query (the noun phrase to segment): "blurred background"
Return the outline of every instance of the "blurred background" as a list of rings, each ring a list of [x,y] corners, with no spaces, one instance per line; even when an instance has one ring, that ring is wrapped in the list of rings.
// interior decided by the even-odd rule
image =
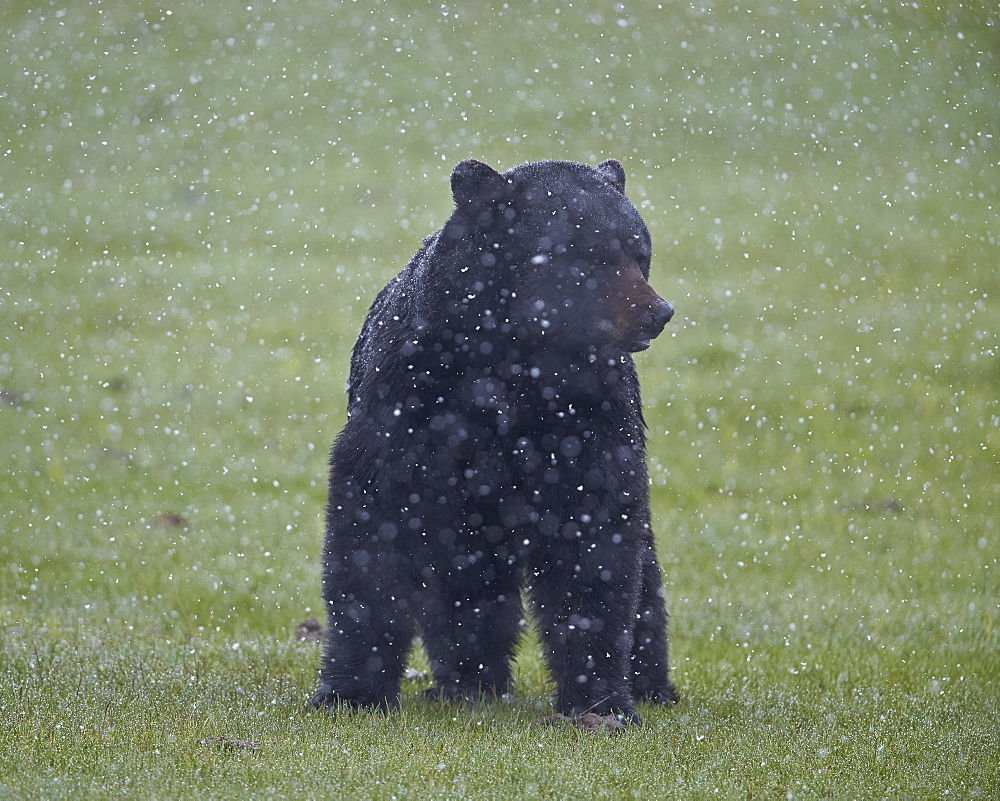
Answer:
[[[963,634],[937,671],[957,675],[995,651],[997,637],[998,253],[1000,14],[992,3],[560,2],[468,4],[428,2],[62,3],[11,1],[0,12],[0,459],[0,626],[131,627],[140,632],[266,633],[288,629],[319,608],[318,567],[327,449],[344,420],[344,390],[350,350],[372,297],[451,211],[449,171],[470,156],[504,169],[532,159],[622,160],[630,196],[650,226],[654,247],[652,285],[678,309],[668,331],[638,360],[647,408],[654,513],[681,658],[699,660],[698,642],[718,642],[705,661],[744,661],[771,638],[803,665],[815,663],[813,645],[875,631],[881,647],[904,653]]]

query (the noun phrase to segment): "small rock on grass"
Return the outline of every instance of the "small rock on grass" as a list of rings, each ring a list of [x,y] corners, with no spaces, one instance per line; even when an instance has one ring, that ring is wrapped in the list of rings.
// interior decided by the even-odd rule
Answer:
[[[602,732],[622,731],[626,729],[626,724],[613,714],[601,715],[590,711],[578,716],[569,716],[557,713],[543,719],[536,725],[543,726],[557,725],[563,723],[570,723],[587,732]]]
[[[259,750],[261,744],[259,740],[253,739],[240,739],[222,736],[202,738],[198,740],[199,743],[205,745],[215,745],[227,750],[239,750],[251,752]]]
[[[325,631],[322,625],[316,617],[309,617],[297,626],[295,630],[295,640],[309,642],[319,641],[323,639]]]
[[[192,525],[191,521],[187,518],[179,514],[172,512],[164,512],[156,518],[155,525],[161,528],[177,528],[190,529]]]
[[[24,394],[0,387],[0,405],[16,406],[21,404],[25,400],[26,396]]]

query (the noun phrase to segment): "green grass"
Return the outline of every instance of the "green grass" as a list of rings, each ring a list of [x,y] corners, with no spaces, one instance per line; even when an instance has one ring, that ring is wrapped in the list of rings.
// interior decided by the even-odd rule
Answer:
[[[465,5],[304,3],[159,5],[140,3],[3,6],[0,106],[0,389],[0,555],[0,797],[324,797],[996,797],[1000,792],[1000,578],[997,495],[1000,412],[997,208],[1000,15],[986,3],[951,3],[934,9],[884,4],[627,4],[543,2],[479,11]],[[552,710],[536,642],[523,645],[513,701],[469,708],[425,703],[408,684],[401,714],[328,716],[307,711],[317,646],[294,641],[294,626],[320,609],[318,568],[327,448],[342,424],[348,355],[371,298],[450,211],[449,169],[470,155],[504,168],[536,158],[621,159],[654,241],[654,286],[679,309],[667,333],[639,358],[649,425],[653,508],[670,609],[676,679],[685,699],[675,710],[643,709],[646,725],[616,738],[534,725]],[[260,742],[250,751],[202,740],[214,737]]]

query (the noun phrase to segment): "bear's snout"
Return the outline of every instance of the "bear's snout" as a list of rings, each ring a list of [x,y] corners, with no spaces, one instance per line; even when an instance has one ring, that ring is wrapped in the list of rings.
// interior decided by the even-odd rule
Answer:
[[[671,319],[674,313],[674,309],[670,303],[664,299],[657,296],[653,304],[643,317],[644,324],[660,333],[665,326]]]
[[[649,308],[640,316],[638,326],[631,334],[631,340],[628,345],[628,349],[633,352],[645,350],[650,346],[651,340],[657,338],[674,314],[674,310],[671,304],[658,296],[650,289],[651,293],[655,295],[655,300],[651,302]]]
[[[608,329],[621,347],[632,352],[646,350],[674,315],[674,309],[670,303],[658,295],[638,269],[634,268],[629,270],[622,276],[627,283],[627,287],[621,291],[611,311]]]
[[[657,296],[655,301],[651,303],[649,307],[639,318],[638,325],[630,332],[629,341],[626,346],[629,351],[636,352],[647,349],[651,345],[651,340],[656,338],[661,332],[674,313],[673,307],[665,300]]]

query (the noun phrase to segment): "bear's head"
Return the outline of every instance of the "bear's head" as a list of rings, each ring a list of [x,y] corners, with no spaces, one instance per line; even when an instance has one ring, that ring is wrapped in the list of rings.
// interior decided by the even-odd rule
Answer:
[[[443,233],[453,241],[463,241],[463,259],[473,261],[472,271],[483,288],[489,325],[532,348],[552,348],[585,351],[609,346],[632,352],[646,349],[670,319],[674,309],[648,285],[651,245],[648,228],[625,194],[625,173],[621,163],[610,159],[595,167],[564,161],[532,162],[501,173],[481,162],[468,160],[456,165],[451,180],[456,209]]]

